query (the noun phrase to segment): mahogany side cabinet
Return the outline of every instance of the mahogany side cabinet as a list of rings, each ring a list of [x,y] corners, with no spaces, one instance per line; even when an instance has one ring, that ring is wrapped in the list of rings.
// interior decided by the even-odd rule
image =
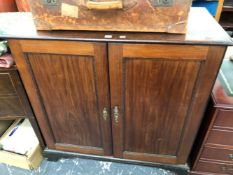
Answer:
[[[202,125],[199,135],[196,145],[195,149],[192,154],[192,175],[207,174],[233,174],[233,97],[228,95],[225,91],[222,85],[218,79],[215,85],[212,93],[212,97],[209,104],[208,109],[206,113],[206,117]]]
[[[31,15],[27,13],[19,15],[13,19],[19,18],[22,22],[20,26],[12,26],[22,33],[11,30],[5,31],[0,37],[8,39],[11,51],[14,57],[37,120],[46,143],[47,149],[124,159],[180,165],[185,165],[202,119],[209,96],[227,46],[233,44],[230,38],[225,32],[208,13],[207,11],[201,8],[195,8],[190,11],[187,35],[180,35],[160,33],[91,32],[77,31],[36,31]],[[14,17],[0,14],[0,20],[5,18],[9,21]]]

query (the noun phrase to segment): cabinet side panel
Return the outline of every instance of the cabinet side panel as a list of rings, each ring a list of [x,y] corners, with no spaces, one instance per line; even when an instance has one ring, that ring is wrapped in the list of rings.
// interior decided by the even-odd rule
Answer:
[[[176,163],[184,163],[186,162],[194,141],[202,120],[212,88],[216,79],[217,74],[219,69],[226,50],[226,46],[211,46],[210,45],[208,54],[204,65],[203,66],[198,83],[194,97],[193,103],[189,113],[191,115],[187,119],[185,127],[183,130],[183,134],[182,139],[180,143],[179,151],[177,152],[179,159]]]

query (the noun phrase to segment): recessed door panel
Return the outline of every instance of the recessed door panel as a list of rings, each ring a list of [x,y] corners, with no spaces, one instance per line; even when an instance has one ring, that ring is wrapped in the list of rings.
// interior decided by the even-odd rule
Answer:
[[[125,151],[142,153],[166,155],[171,155],[176,156],[176,152],[179,145],[179,142],[184,123],[192,97],[192,94],[200,66],[200,62],[188,61],[171,61],[156,59],[130,59],[124,58],[124,65],[123,74],[125,74],[123,81],[124,85],[124,99],[125,103],[124,108],[125,113],[124,118],[124,147]]]
[[[56,143],[70,144],[74,145],[102,147],[102,142],[100,124],[97,103],[97,93],[94,71],[95,73],[94,58],[85,56],[78,56],[47,54],[28,54],[28,56],[41,96],[45,109],[48,115],[49,122],[52,128]]]

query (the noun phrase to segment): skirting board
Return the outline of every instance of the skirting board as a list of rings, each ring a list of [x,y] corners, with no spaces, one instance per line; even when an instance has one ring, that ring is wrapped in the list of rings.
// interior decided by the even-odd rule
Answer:
[[[46,148],[43,153],[43,156],[46,158],[50,161],[57,161],[62,158],[75,158],[90,159],[97,160],[114,162],[121,163],[137,165],[143,166],[147,166],[159,168],[163,169],[168,170],[175,173],[179,175],[187,175],[190,169],[188,165],[187,164],[183,165],[177,165],[163,164],[151,162],[147,162],[132,160],[115,158],[113,157],[108,157],[92,155],[83,154],[71,152],[69,152],[54,150]]]

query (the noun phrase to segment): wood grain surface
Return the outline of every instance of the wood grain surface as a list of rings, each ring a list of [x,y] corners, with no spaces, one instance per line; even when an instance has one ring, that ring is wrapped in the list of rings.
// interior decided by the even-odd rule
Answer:
[[[221,84],[218,79],[214,86],[212,93],[212,98],[211,98],[207,109],[205,113],[205,116],[198,134],[196,140],[194,147],[193,145],[193,150],[191,155],[193,160],[192,161],[191,168],[192,174],[233,174],[232,170],[233,166],[232,167],[233,136],[232,138],[233,132],[232,118],[233,114],[232,97],[228,96],[225,92]]]
[[[205,159],[206,160],[221,161],[226,162],[231,164],[232,162],[232,158],[229,156],[232,154],[233,150],[233,148],[229,149],[224,148],[220,147],[216,147],[212,145],[213,146],[205,146],[203,150],[202,154],[200,158],[203,160]]]
[[[15,92],[14,85],[12,83],[11,78],[12,80],[11,75],[12,75],[11,72],[13,71],[8,71],[10,72],[1,72],[0,81],[0,95],[8,95],[15,94]]]
[[[186,163],[197,132],[203,117],[204,110],[224,54],[226,46],[212,46],[173,44],[166,44],[112,43],[68,41],[26,40],[10,40],[10,46],[15,57],[17,65],[44,137],[49,148],[66,151],[72,151],[87,154],[114,155],[114,157],[146,161],[151,161],[163,163],[184,164]],[[108,113],[108,118],[103,119],[103,109]]]
[[[0,118],[3,119],[13,119],[25,117],[29,117],[26,112],[25,109],[24,103],[23,103],[25,96],[24,92],[22,92],[20,80],[17,71],[17,69],[15,68],[6,69],[0,68]]]
[[[191,101],[193,89],[195,85],[195,81],[197,78],[200,65],[198,62],[185,62],[161,60],[148,60],[144,58],[140,59],[125,60],[125,66],[123,70],[125,72],[124,87],[125,105],[124,128],[124,150],[131,152],[138,152],[150,154],[155,154],[176,156],[176,152],[178,148],[184,121]]]
[[[207,78],[203,73],[203,66],[208,56],[209,48],[204,46],[187,46],[161,45],[150,45],[147,47],[143,44],[109,44],[111,100],[112,111],[116,105],[120,108],[118,124],[112,119],[113,134],[114,156],[124,158],[141,160],[146,161],[156,161],[164,163],[185,163],[189,154],[182,149],[189,144],[189,150],[195,137],[194,131],[190,131],[187,122],[190,119],[195,120],[192,124],[198,124],[197,118],[202,119],[202,113],[197,116],[192,116],[191,110],[193,103],[199,103],[199,107],[206,103],[207,99],[201,102],[199,98],[193,98],[201,92],[196,90],[200,80]],[[175,53],[176,47],[179,51]],[[195,49],[200,50],[199,54]],[[185,135],[189,133],[189,138]],[[184,50],[179,52],[182,47]],[[184,143],[183,139],[187,139]],[[219,56],[219,61],[222,59]],[[216,66],[219,66],[219,62]],[[210,86],[207,88],[210,90]]]
[[[85,30],[108,31],[126,31],[149,32],[157,32],[180,33],[186,33],[186,28],[188,15],[191,5],[192,0],[175,0],[172,6],[162,7],[154,5],[152,0],[123,0],[123,9],[111,9],[109,4],[107,8],[100,5],[90,6],[90,1],[78,0],[65,0],[57,2],[57,4],[53,6],[44,4],[43,0],[35,1],[30,0],[30,3],[36,26],[38,30]],[[98,0],[95,4],[101,4]],[[107,2],[102,0],[102,4]],[[118,8],[122,6],[117,5]],[[112,3],[111,0],[108,4]]]
[[[31,13],[0,13],[0,37],[7,39],[26,39],[49,40],[81,41],[104,42],[132,43],[146,43],[150,44],[155,43],[159,44],[163,43],[172,44],[200,45],[233,45],[233,43],[230,37],[209,13],[205,8],[191,8],[189,16],[189,21],[187,27],[187,33],[184,35],[178,34],[156,33],[121,32],[91,31],[37,31],[35,27]],[[110,38],[105,35],[111,36]]]
[[[200,161],[197,166],[197,172],[204,172],[204,174],[218,174],[231,175],[233,172],[232,168],[233,166],[232,164],[227,164],[218,162],[204,161]]]
[[[106,44],[99,44],[55,42],[38,42],[38,45],[28,46],[35,41],[18,41],[18,53],[16,61],[18,63],[20,72],[23,80],[26,84],[30,82],[32,86],[27,86],[26,88],[40,126],[48,147],[55,149],[56,148],[62,150],[77,151],[81,153],[87,153],[103,155],[108,155],[112,153],[111,144],[111,137],[110,139],[111,129],[109,123],[111,121],[109,117],[106,121],[102,119],[102,111],[104,107],[109,111],[108,79],[107,75]],[[57,52],[48,48],[55,48],[59,51]],[[21,68],[21,66],[27,66],[27,69]],[[30,72],[30,77],[29,74],[25,74],[24,71]],[[82,45],[90,48],[83,49]],[[76,52],[74,54],[74,48],[76,48]],[[70,55],[68,53],[70,47]],[[66,49],[60,48],[65,47]]]
[[[213,127],[217,129],[232,129],[233,131],[233,119],[232,110],[228,109],[222,109],[217,111],[217,116],[215,120],[214,126]]]
[[[98,117],[97,101],[94,76],[93,63],[93,57],[71,56],[40,54],[29,53],[28,56],[42,99],[46,111],[57,143],[64,143],[76,145],[80,145],[100,147],[102,146],[99,118]]]

